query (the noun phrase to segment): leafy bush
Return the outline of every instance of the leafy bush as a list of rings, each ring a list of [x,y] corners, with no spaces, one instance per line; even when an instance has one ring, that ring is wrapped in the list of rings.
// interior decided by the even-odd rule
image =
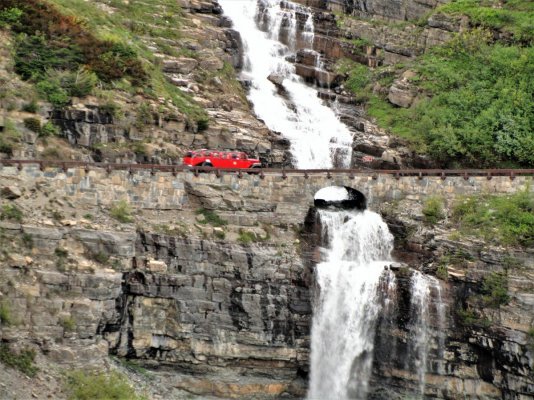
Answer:
[[[68,94],[65,89],[63,89],[58,81],[43,80],[37,83],[36,87],[39,93],[52,104],[55,108],[60,108],[64,107],[69,104],[70,98]]]
[[[52,4],[38,0],[3,0],[4,11],[12,7],[19,7],[25,11],[20,17],[20,23],[16,27],[16,32],[25,34],[17,44],[15,69],[25,79],[44,74],[49,69],[77,71],[79,67],[86,65],[102,80],[107,82],[129,76],[135,84],[141,84],[147,81],[147,74],[138,58],[137,53],[129,46],[123,43],[110,40],[103,40],[96,37],[78,17],[63,14]]]
[[[110,373],[98,372],[76,371],[67,375],[67,382],[69,394],[69,400],[140,400],[143,398],[136,394],[134,390],[129,384],[125,376],[117,372],[108,372]]]
[[[485,277],[483,282],[482,289],[484,303],[488,306],[496,308],[509,302],[510,298],[508,294],[508,279],[505,273],[494,272],[489,275]]]
[[[34,245],[33,238],[30,234],[24,233],[23,233],[21,237],[22,244],[27,248],[30,249],[32,249]]]
[[[107,264],[110,258],[110,256],[106,253],[102,251],[98,251],[100,252],[93,253],[91,256],[94,260],[101,264]]]
[[[132,210],[130,206],[126,200],[121,200],[113,205],[110,211],[110,215],[114,218],[120,222],[125,223],[129,223],[133,221]]]
[[[69,38],[53,41],[48,37],[41,33],[32,32],[28,35],[22,34],[17,37],[15,49],[15,70],[24,80],[33,79],[38,81],[45,78],[47,71],[56,70],[75,70],[83,61],[83,56],[80,50],[77,46],[73,46]]]
[[[6,365],[22,372],[31,377],[34,377],[38,371],[37,367],[34,366],[33,363],[35,356],[35,351],[30,349],[26,349],[22,350],[18,353],[12,351],[7,344],[1,342],[0,347],[0,361]]]
[[[48,121],[41,127],[40,136],[45,137],[58,135],[60,133],[59,128],[52,123],[53,122]]]
[[[238,241],[244,244],[247,244],[258,241],[257,240],[256,235],[252,232],[240,229],[239,234]]]
[[[54,252],[57,257],[60,258],[66,258],[68,255],[68,250],[67,250],[63,248],[57,247]]]
[[[41,123],[40,119],[31,117],[29,118],[25,118],[23,121],[25,127],[33,132],[38,133],[40,133],[41,129]]]
[[[357,94],[363,90],[370,82],[371,74],[369,70],[366,66],[356,63],[350,71],[349,76],[345,84],[346,87],[354,93]]]
[[[13,323],[13,319],[11,313],[11,311],[7,303],[1,302],[0,305],[0,324],[5,325],[10,325]]]
[[[461,233],[482,237],[488,241],[511,245],[531,246],[534,242],[534,198],[528,188],[513,195],[507,196],[472,196],[458,200],[453,207],[453,220],[458,224]]]
[[[37,102],[34,100],[32,100],[32,101],[23,105],[21,109],[22,111],[30,113],[37,113],[39,109]]]
[[[71,317],[65,317],[60,319],[60,324],[66,332],[71,332],[75,331],[76,327],[76,321]]]
[[[438,197],[429,197],[425,202],[422,211],[424,218],[425,222],[432,225],[443,219],[445,216],[443,210],[443,200]]]
[[[0,28],[18,23],[21,17],[22,17],[23,11],[19,8],[15,7],[11,7],[13,8],[8,8],[1,10],[0,11]]]
[[[214,211],[201,208],[196,211],[197,216],[198,215],[202,215],[203,219],[199,220],[199,223],[204,224],[209,224],[213,226],[223,226],[227,225],[228,222],[215,213]]]
[[[0,211],[0,220],[13,220],[18,222],[22,222],[23,217],[23,213],[22,212],[16,205],[12,204],[3,204]]]

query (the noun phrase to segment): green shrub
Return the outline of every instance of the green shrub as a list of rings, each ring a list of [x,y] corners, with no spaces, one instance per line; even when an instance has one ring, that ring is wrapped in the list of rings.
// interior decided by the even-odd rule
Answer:
[[[36,87],[39,93],[56,108],[62,108],[70,103],[70,98],[66,90],[61,87],[60,83],[56,80],[53,81],[49,80],[43,80],[37,83]]]
[[[21,109],[22,111],[30,113],[37,113],[39,109],[38,105],[35,99],[30,102],[24,104]]]
[[[142,397],[136,394],[134,390],[127,381],[126,377],[119,373],[114,371],[109,373],[99,372],[75,371],[67,375],[67,383],[69,395],[69,400],[142,400]]]
[[[13,352],[6,343],[0,343],[0,362],[1,362],[10,367],[18,370],[22,372],[31,377],[33,377],[37,374],[38,370],[33,364],[35,356],[35,351],[30,349],[24,349],[17,353]]]
[[[13,319],[12,317],[10,308],[8,304],[4,302],[0,302],[0,323],[3,325],[12,325],[13,323]]]
[[[132,210],[130,206],[126,200],[121,200],[113,205],[110,211],[110,215],[117,220],[122,223],[129,223],[133,221]]]
[[[23,213],[22,212],[16,205],[12,204],[3,204],[1,208],[0,215],[0,220],[13,220],[18,222],[22,222],[23,217]]]
[[[54,252],[55,255],[59,258],[64,258],[68,257],[68,250],[67,250],[63,248],[57,247]]]
[[[21,240],[24,246],[29,249],[32,249],[34,245],[33,238],[30,234],[24,233],[23,233],[21,237]]]
[[[429,197],[425,202],[422,211],[426,223],[434,225],[445,217],[443,210],[443,200],[438,197]]]
[[[92,254],[92,258],[96,261],[101,264],[107,264],[110,258],[109,254],[106,253],[102,251],[97,252]]]
[[[60,319],[60,324],[66,332],[71,332],[75,331],[76,327],[76,321],[71,317],[65,317]]]
[[[468,328],[477,327],[489,327],[491,323],[488,319],[480,316],[471,309],[458,309],[457,312],[460,324]]]
[[[345,84],[346,88],[352,92],[357,95],[361,93],[370,82],[371,77],[371,73],[368,67],[358,63],[354,63],[348,74],[349,76]]]
[[[238,241],[244,244],[247,244],[252,243],[257,241],[257,239],[256,235],[252,232],[240,229],[239,234]]]
[[[18,23],[23,15],[23,11],[19,8],[15,7],[10,7],[12,8],[8,8],[1,10],[0,11],[0,28],[3,28],[9,25],[13,25]]]
[[[440,265],[437,267],[436,274],[436,275],[439,279],[446,280],[448,279],[448,269],[446,265]]]
[[[484,302],[487,306],[497,308],[508,303],[510,299],[508,292],[508,279],[505,273],[494,272],[485,277],[483,281],[482,288],[483,298]]]
[[[227,225],[227,221],[223,219],[214,212],[214,211],[202,208],[195,211],[197,215],[202,215],[203,217],[204,218],[199,221],[201,224],[209,224],[213,226],[223,226]]]
[[[31,117],[29,118],[25,118],[23,121],[25,127],[31,131],[36,133],[40,133],[41,129],[41,123],[40,119]]]
[[[60,131],[58,127],[53,124],[52,122],[48,121],[41,127],[40,136],[44,137],[55,136],[59,135]]]

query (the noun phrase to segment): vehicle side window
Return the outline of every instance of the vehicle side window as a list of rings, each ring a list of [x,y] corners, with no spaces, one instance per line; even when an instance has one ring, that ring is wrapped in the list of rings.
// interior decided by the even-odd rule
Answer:
[[[238,159],[238,155],[236,154],[232,154],[232,159]]]
[[[187,152],[185,156],[188,157],[192,157],[193,156],[193,152]]]

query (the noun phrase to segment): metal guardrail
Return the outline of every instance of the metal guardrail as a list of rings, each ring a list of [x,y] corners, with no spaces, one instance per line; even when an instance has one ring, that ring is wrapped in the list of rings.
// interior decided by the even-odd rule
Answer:
[[[38,165],[41,170],[50,167],[62,168],[65,172],[70,168],[83,168],[87,171],[94,169],[105,169],[108,173],[117,170],[125,170],[131,173],[143,170],[148,170],[152,173],[161,172],[169,172],[175,175],[179,172],[193,172],[197,177],[200,172],[211,172],[219,176],[224,173],[235,173],[240,177],[245,173],[256,174],[263,178],[267,174],[281,175],[284,179],[291,175],[300,175],[308,178],[313,175],[324,175],[328,178],[333,178],[333,175],[345,174],[350,178],[360,175],[371,176],[374,180],[380,175],[391,175],[398,179],[402,177],[416,177],[420,178],[436,176],[445,179],[449,177],[462,177],[466,179],[475,176],[484,176],[488,179],[499,176],[506,176],[513,180],[516,176],[534,176],[534,169],[411,169],[389,170],[353,169],[294,169],[272,168],[237,169],[219,169],[211,167],[191,167],[180,165],[103,163],[76,161],[44,160],[18,160],[6,159],[0,161],[0,165],[15,166],[20,170],[26,165]]]

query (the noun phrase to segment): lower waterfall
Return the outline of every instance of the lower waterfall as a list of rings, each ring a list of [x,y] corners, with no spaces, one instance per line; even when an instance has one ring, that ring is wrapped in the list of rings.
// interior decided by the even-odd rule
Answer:
[[[368,211],[338,211],[320,210],[319,214],[323,230],[323,238],[328,238],[328,244],[323,250],[326,261],[317,265],[317,277],[320,293],[314,314],[311,341],[311,375],[308,399],[336,399],[365,398],[368,388],[368,381],[371,372],[376,321],[381,310],[380,293],[381,281],[385,283],[386,289],[394,290],[394,274],[383,267],[389,263],[393,240],[387,226],[378,214]]]
[[[392,262],[390,254],[393,246],[393,238],[385,222],[375,212],[320,209],[318,213],[322,229],[322,262],[316,266],[318,297],[315,304],[311,338],[310,380],[308,395],[308,400],[329,399],[366,399],[372,388],[370,382],[372,373],[377,332],[382,329],[400,332],[394,325],[399,313],[397,309],[399,283],[389,266]],[[392,336],[388,342],[379,344],[388,348],[389,356],[403,370],[412,376],[413,386],[409,391],[410,398],[418,399],[424,397],[425,379],[431,360],[442,359],[444,346],[445,312],[441,296],[441,287],[438,279],[413,270],[407,270],[410,275],[404,279],[410,298],[406,316],[405,337],[406,353],[400,361]],[[439,361],[431,372],[442,373]],[[385,324],[383,318],[390,319]]]

